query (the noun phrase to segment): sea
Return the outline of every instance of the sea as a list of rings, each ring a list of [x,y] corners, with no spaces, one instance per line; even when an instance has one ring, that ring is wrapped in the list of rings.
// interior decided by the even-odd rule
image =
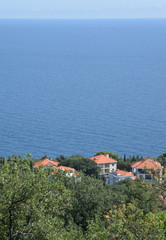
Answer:
[[[92,20],[62,19],[30,19],[0,19],[0,156],[5,156],[31,153],[35,159],[46,155],[53,158],[62,154],[68,156],[75,154],[81,154],[86,157],[91,157],[99,151],[105,150],[117,153],[122,157],[126,154],[128,156],[135,154],[152,157],[156,157],[166,151],[166,19],[96,19]]]

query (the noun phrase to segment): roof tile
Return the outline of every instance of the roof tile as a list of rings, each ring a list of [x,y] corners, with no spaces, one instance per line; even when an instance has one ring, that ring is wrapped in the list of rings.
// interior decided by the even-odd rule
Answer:
[[[42,167],[51,166],[58,166],[59,162],[52,161],[46,158],[41,161],[35,163],[34,166],[35,167],[44,166]]]
[[[153,159],[147,158],[147,159],[134,163],[131,165],[133,168],[142,169],[161,169],[164,167],[162,166],[161,165],[161,164]]]
[[[122,175],[123,176],[127,176],[125,177],[130,176],[131,176],[133,181],[134,180],[137,178],[130,172],[128,172],[121,170],[117,169],[116,172],[118,174]]]
[[[90,159],[94,161],[96,164],[111,163],[116,163],[117,161],[108,157],[107,157],[104,155],[99,155],[97,156],[91,157]]]

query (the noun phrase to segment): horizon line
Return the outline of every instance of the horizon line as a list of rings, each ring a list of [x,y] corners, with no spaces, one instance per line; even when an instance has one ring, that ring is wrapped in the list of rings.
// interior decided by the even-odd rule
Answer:
[[[44,17],[37,17],[39,18],[33,17],[0,17],[0,20],[4,19],[9,20],[114,20],[119,19],[120,21],[120,19],[124,20],[131,19],[166,19],[166,17],[116,17],[108,18],[110,17],[106,18],[108,17],[102,18],[98,17],[94,18],[88,17],[90,18],[81,17],[83,18],[77,18],[73,17],[75,18],[68,17],[67,19],[67,17],[61,18],[63,17],[58,18]]]

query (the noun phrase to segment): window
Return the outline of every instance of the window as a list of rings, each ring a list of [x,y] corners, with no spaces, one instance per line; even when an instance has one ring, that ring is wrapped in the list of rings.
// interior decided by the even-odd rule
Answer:
[[[145,178],[143,177],[145,176],[140,174],[139,177],[141,178]]]
[[[136,173],[136,168],[133,168],[133,172]]]
[[[145,175],[145,179],[151,179],[151,175]]]
[[[109,163],[106,163],[105,166],[105,168],[109,168]]]
[[[112,166],[114,166],[114,163],[112,163]]]

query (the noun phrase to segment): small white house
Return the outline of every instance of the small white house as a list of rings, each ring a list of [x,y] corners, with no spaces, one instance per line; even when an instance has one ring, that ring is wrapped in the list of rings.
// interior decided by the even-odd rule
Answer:
[[[73,168],[65,166],[59,166],[59,162],[57,162],[50,160],[46,158],[47,159],[43,159],[42,161],[37,162],[34,164],[34,168],[42,167],[45,168],[43,169],[52,167],[54,168],[58,171],[59,170],[66,171],[66,176],[70,177],[73,176],[78,175],[78,172]]]
[[[136,178],[131,172],[127,172],[122,170],[117,169],[117,170],[110,173],[109,174],[107,178],[106,179],[106,183],[110,184],[111,185],[112,185],[122,180],[128,179],[135,180]]]

